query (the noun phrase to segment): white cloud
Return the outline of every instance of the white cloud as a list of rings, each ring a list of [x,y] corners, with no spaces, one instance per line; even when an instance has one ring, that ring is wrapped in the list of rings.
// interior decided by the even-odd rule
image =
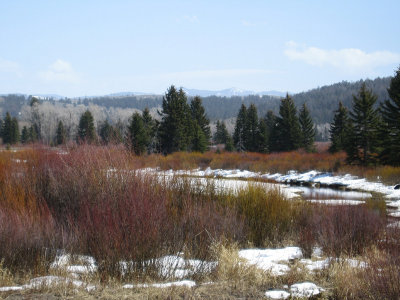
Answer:
[[[258,24],[245,20],[241,20],[241,24],[246,27],[252,27],[257,25]]]
[[[79,80],[79,76],[73,69],[70,63],[66,61],[59,59],[52,64],[47,68],[47,70],[39,72],[39,77],[46,81],[53,81],[73,83],[77,83]]]
[[[12,73],[18,76],[18,77],[22,77],[22,71],[20,66],[18,63],[0,58],[0,72],[8,73]]]
[[[192,23],[199,23],[199,20],[197,16],[195,15],[192,16],[186,15],[183,18],[184,20],[189,22]]]
[[[286,44],[286,48],[284,52],[289,59],[303,61],[309,64],[321,67],[326,66],[331,66],[352,72],[354,71],[367,70],[400,62],[400,54],[387,51],[378,51],[367,53],[359,49],[350,48],[335,50],[327,50],[315,47],[308,47],[291,41]]]

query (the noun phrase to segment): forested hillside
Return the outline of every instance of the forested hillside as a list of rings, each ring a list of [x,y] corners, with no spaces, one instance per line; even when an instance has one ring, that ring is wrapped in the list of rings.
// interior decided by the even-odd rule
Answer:
[[[331,123],[333,118],[333,110],[341,100],[344,106],[350,107],[353,97],[359,90],[363,82],[378,96],[377,105],[388,98],[387,89],[389,86],[391,77],[386,77],[373,80],[362,80],[350,83],[345,81],[331,85],[317,88],[304,92],[292,95],[296,107],[299,108],[305,103],[310,111],[311,117],[316,124]],[[248,106],[253,103],[256,107],[260,117],[264,117],[268,110],[278,113],[281,98],[270,96],[265,96],[251,95],[249,96],[243,96],[225,97],[211,96],[202,98],[203,104],[206,111],[207,115],[211,121],[221,120],[235,117],[242,104]],[[109,96],[88,98],[55,100],[51,99],[46,101],[77,105],[82,104],[86,106],[92,104],[108,108],[132,108],[143,110],[148,106],[149,109],[162,106],[162,95],[156,95],[150,96],[146,95],[144,96],[135,96],[115,97]],[[9,95],[0,97],[1,116],[3,117],[8,110],[12,116],[17,116],[24,104],[28,104],[30,100],[26,97],[21,95]]]

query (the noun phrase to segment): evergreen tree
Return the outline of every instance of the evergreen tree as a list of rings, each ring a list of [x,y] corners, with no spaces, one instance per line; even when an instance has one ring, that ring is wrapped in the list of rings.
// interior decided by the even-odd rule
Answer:
[[[400,68],[396,71],[396,75],[392,78],[388,91],[390,100],[386,100],[382,106],[382,116],[384,124],[383,150],[381,154],[381,159],[383,163],[390,164],[397,166],[400,166]]]
[[[264,122],[266,127],[266,131],[268,146],[268,152],[274,151],[278,151],[278,147],[277,140],[278,140],[277,135],[277,116],[272,112],[274,111],[269,110],[265,116],[264,118]]]
[[[227,136],[228,136],[228,132],[226,128],[225,124],[223,121],[221,122],[218,120],[217,119],[216,126],[216,132],[214,133],[213,140],[215,144],[226,144]]]
[[[7,112],[4,120],[3,129],[3,143],[6,144],[12,144],[12,120],[11,115]]]
[[[211,137],[211,133],[209,124],[209,120],[206,115],[205,110],[202,104],[202,99],[196,95],[191,102],[190,106],[192,119],[195,120],[200,127],[203,132],[204,136],[205,137],[207,141],[209,141]]]
[[[34,128],[34,126],[30,126],[28,130],[29,141],[33,143],[37,141],[37,132]]]
[[[187,98],[183,90],[181,88],[178,92],[175,87],[171,86],[163,98],[160,128],[159,129],[160,140],[162,152],[166,154],[178,151],[184,151],[189,150],[192,136],[192,126],[193,122],[191,120],[190,108],[187,102]]]
[[[300,126],[295,105],[291,97],[287,93],[287,96],[281,100],[281,103],[279,111],[279,116],[277,120],[276,134],[273,135],[277,137],[275,142],[277,151],[290,151],[298,149],[300,142],[301,133]]]
[[[247,112],[247,116],[245,124],[245,148],[247,151],[254,152],[258,151],[259,147],[258,143],[259,133],[258,131],[259,129],[258,115],[256,106],[253,104],[251,104],[248,109]]]
[[[34,97],[31,97],[30,105],[31,107],[31,119],[30,121],[32,125],[33,130],[36,131],[31,135],[35,137],[35,141],[37,140],[41,140],[42,136],[41,137],[42,122],[39,111],[40,102],[38,98]]]
[[[25,144],[29,142],[30,141],[28,128],[25,126],[24,125],[21,133],[21,143]]]
[[[242,151],[246,151],[246,141],[247,135],[246,137],[247,117],[247,110],[246,105],[242,104],[237,116],[236,122],[233,139],[236,150],[241,152]]]
[[[334,116],[333,121],[330,126],[330,138],[331,144],[329,150],[332,154],[333,153],[344,150],[345,148],[346,136],[348,133],[349,120],[348,116],[348,112],[345,106],[344,107],[340,100],[338,110],[336,110]]]
[[[66,132],[63,124],[61,120],[58,123],[57,129],[56,132],[56,145],[60,145],[65,144],[66,140]]]
[[[131,118],[130,124],[128,128],[128,144],[131,150],[137,155],[142,155],[146,151],[149,139],[148,133],[145,127],[142,116],[139,113],[135,112]]]
[[[353,96],[353,109],[350,113],[350,118],[353,124],[354,130],[354,137],[358,149],[362,152],[360,156],[362,164],[366,165],[371,162],[375,150],[378,144],[378,126],[380,122],[378,111],[373,107],[377,99],[377,96],[373,94],[371,90],[367,89],[365,83],[361,87],[357,96]]]
[[[300,147],[304,148],[308,153],[314,149],[315,128],[311,117],[308,109],[305,103],[304,103],[300,110],[299,115],[299,121],[301,132]]]
[[[208,142],[203,130],[197,122],[195,122],[193,133],[192,146],[192,151],[199,152],[203,153],[204,152],[207,150]]]
[[[2,119],[0,119],[0,138],[3,138],[3,129],[4,123]]]
[[[10,144],[14,144],[18,143],[20,138],[19,125],[18,120],[14,117],[12,118],[11,127],[11,132],[10,139],[11,137]]]
[[[228,133],[227,132],[226,138],[225,147],[224,149],[229,152],[231,152],[235,150],[232,136]]]
[[[83,113],[80,119],[78,130],[77,141],[80,142],[84,142],[91,143],[95,142],[96,138],[96,135],[94,125],[94,120],[92,115],[90,111],[88,110],[84,113]]]
[[[148,142],[146,146],[148,154],[149,153],[151,153],[156,152],[157,148],[157,137],[156,139],[157,133],[157,123],[152,117],[150,114],[149,110],[147,107],[143,110],[142,117],[145,129],[149,138],[148,137]]]
[[[269,151],[268,143],[269,141],[269,136],[268,129],[266,123],[264,119],[260,119],[258,126],[258,130],[257,132],[258,134],[257,139],[258,143],[257,147],[257,151],[261,153],[268,153]]]
[[[114,142],[116,139],[116,134],[117,136],[115,129],[109,124],[108,120],[105,120],[103,124],[101,125],[99,134],[102,142],[103,143],[106,145],[110,143],[110,142]]]

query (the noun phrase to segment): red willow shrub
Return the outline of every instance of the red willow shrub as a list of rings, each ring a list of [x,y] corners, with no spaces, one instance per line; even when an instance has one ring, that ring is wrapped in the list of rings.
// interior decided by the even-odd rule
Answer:
[[[100,147],[84,145],[60,153],[51,149],[34,149],[27,161],[18,172],[14,170],[10,173],[19,173],[15,180],[9,180],[3,189],[9,191],[6,202],[11,203],[18,197],[22,212],[14,218],[4,218],[4,236],[11,240],[3,253],[10,258],[11,263],[17,261],[11,255],[16,248],[21,245],[23,249],[50,249],[54,252],[61,248],[71,252],[92,255],[98,262],[102,276],[121,276],[120,260],[135,261],[135,268],[140,271],[148,264],[150,259],[183,251],[190,255],[200,258],[209,257],[209,248],[212,242],[224,238],[236,240],[245,240],[242,220],[230,209],[219,204],[211,189],[207,192],[199,193],[199,188],[193,187],[189,179],[185,178],[162,180],[155,175],[147,175],[135,170],[138,159],[125,150],[112,147]],[[26,227],[34,231],[25,230],[22,236],[26,243],[21,243],[18,235],[11,232]],[[32,210],[33,207],[43,207],[44,214],[38,209]],[[49,236],[61,237],[54,242]],[[34,213],[32,218],[27,214],[31,209]],[[18,259],[24,260],[24,255],[17,255]],[[9,208],[17,212],[15,204]],[[32,239],[27,233],[32,233]]]
[[[368,208],[364,205],[352,206],[354,205],[340,205],[334,206],[316,205],[313,209],[307,210],[299,220],[298,229],[299,230],[298,243],[308,257],[313,246],[317,245],[321,246],[325,254],[336,258],[346,255],[350,256],[363,254],[367,248],[377,243],[385,236],[386,224],[386,217],[381,215],[379,212]]]

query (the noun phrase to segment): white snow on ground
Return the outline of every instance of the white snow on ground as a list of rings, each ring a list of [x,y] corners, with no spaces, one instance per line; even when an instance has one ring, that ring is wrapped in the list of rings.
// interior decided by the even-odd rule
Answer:
[[[97,271],[97,266],[94,258],[90,256],[78,255],[73,256],[69,254],[61,254],[56,257],[54,261],[50,266],[50,268],[55,269],[63,269],[68,272],[75,273],[85,274]],[[81,265],[74,265],[72,262],[77,261],[81,263]]]
[[[127,284],[122,287],[128,289],[137,288],[145,288],[149,287],[162,288],[166,288],[176,286],[182,286],[191,288],[192,287],[196,286],[196,283],[193,281],[187,280],[184,280],[180,281],[164,283],[144,284],[137,284],[135,285],[131,284]]]
[[[256,178],[274,180],[280,183],[287,183],[291,181],[306,182],[314,184],[318,183],[323,184],[328,186],[333,185],[339,185],[351,190],[360,190],[368,192],[379,192],[389,199],[400,199],[400,190],[395,190],[393,186],[388,186],[378,182],[372,182],[362,178],[348,174],[344,175],[333,175],[332,173],[320,172],[314,170],[304,173],[299,173],[296,171],[290,171],[286,174],[281,174],[277,173],[273,174],[268,173],[264,174],[243,170],[234,170],[212,169],[208,168],[204,170],[196,169],[188,171],[184,170],[172,171],[174,170],[162,171],[156,169],[149,168],[145,169],[141,169],[140,172],[167,176],[182,175],[202,177],[227,178],[251,178],[258,179]]]
[[[328,258],[323,260],[318,260],[314,261],[310,259],[301,259],[300,262],[301,263],[310,271],[320,270],[329,267],[330,261],[332,260]]]
[[[290,288],[290,289],[292,296],[297,297],[309,297],[320,294],[320,292],[324,290],[313,283],[309,282],[305,282],[301,283],[293,284]]]
[[[284,275],[289,269],[288,265],[281,263],[283,261],[287,262],[292,259],[299,258],[303,255],[299,247],[287,247],[286,248],[274,249],[247,249],[239,251],[239,256],[247,260],[249,264],[257,266],[257,267],[266,271],[270,271],[274,275]]]
[[[290,289],[290,293],[287,292],[283,290],[272,290],[265,292],[265,296],[270,299],[286,299],[290,296],[297,298],[311,297],[317,295],[319,295],[324,289],[318,286],[311,282],[301,282],[303,283],[298,283],[291,285]]]
[[[349,189],[354,190],[359,190],[371,192],[377,192],[381,193],[389,199],[400,199],[400,190],[395,190],[393,186],[388,186],[378,182],[372,182],[362,178],[348,174],[344,175],[337,175],[335,176],[330,173],[324,173],[320,172],[312,171],[305,173],[299,173],[295,171],[290,171],[287,175],[273,174],[274,175],[267,174],[260,176],[268,179],[273,179],[279,182],[287,182],[291,180],[304,181],[312,183],[316,183],[328,185],[340,185],[344,186]]]
[[[155,264],[158,268],[160,276],[168,278],[168,277],[172,277],[181,279],[202,271],[205,272],[210,272],[217,266],[217,262],[207,262],[199,260],[191,259],[186,260],[179,256],[173,255],[162,257],[148,262],[151,264]]]
[[[249,171],[231,170],[215,170],[207,169],[206,171],[194,170],[190,171],[182,170],[175,171],[171,170],[165,171],[149,168],[145,169],[137,170],[138,174],[148,174],[157,175],[162,180],[169,180],[176,176],[182,175],[189,176],[192,184],[196,186],[206,186],[210,184],[214,187],[217,192],[228,191],[235,193],[245,188],[250,184],[260,186],[266,189],[266,190],[277,189],[286,197],[290,199],[297,198],[299,197],[299,193],[301,193],[301,189],[281,184],[267,183],[232,179],[235,178],[256,178],[254,174],[257,174]],[[203,176],[212,176],[208,171],[216,171],[216,173],[212,173],[214,178],[206,178]],[[112,169],[108,170],[108,174],[112,174],[115,170]],[[179,178],[175,177],[176,181]]]
[[[311,200],[306,200],[311,203],[316,203],[330,205],[358,205],[366,203],[364,201],[354,200],[335,199],[314,200],[313,199]]]
[[[28,284],[20,286],[1,287],[0,292],[20,290],[31,289],[38,289],[44,287],[46,287],[63,284],[66,285],[71,285],[78,288],[84,287],[87,291],[91,291],[97,288],[93,285],[88,285],[81,281],[59,276],[44,276],[31,279]]]
[[[265,293],[265,296],[270,299],[285,299],[289,298],[290,294],[288,292],[281,290],[270,290]]]

